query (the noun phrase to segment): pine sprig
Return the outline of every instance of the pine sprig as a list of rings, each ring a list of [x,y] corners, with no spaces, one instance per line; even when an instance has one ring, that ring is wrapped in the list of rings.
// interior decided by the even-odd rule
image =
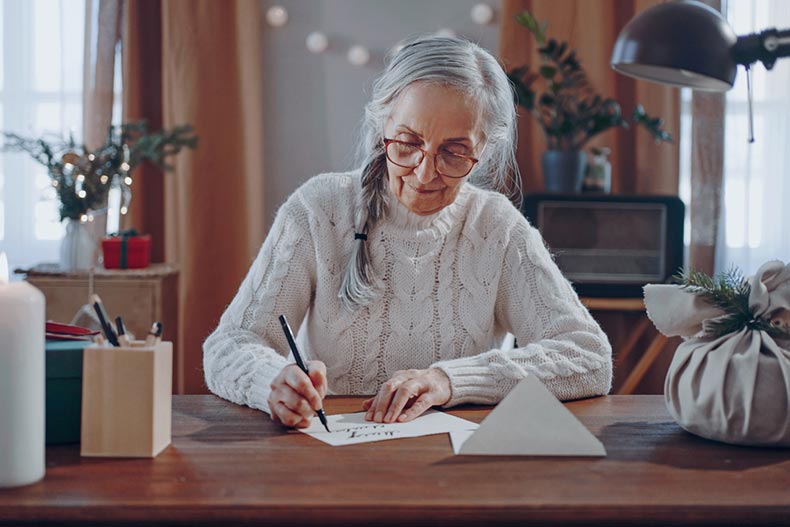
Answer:
[[[790,332],[771,324],[770,320],[765,317],[757,316],[749,307],[750,284],[739,269],[733,267],[729,270],[719,274],[714,278],[702,272],[692,269],[684,270],[673,278],[684,289],[691,293],[699,295],[710,305],[720,308],[726,314],[715,320],[709,321],[703,328],[707,337],[716,338],[748,328],[752,330],[764,331],[774,338],[790,339]]]
[[[149,131],[146,121],[137,121],[109,127],[104,144],[92,152],[83,145],[77,146],[73,139],[28,138],[14,133],[3,132],[4,142],[0,150],[27,153],[37,162],[45,166],[60,203],[60,217],[84,221],[92,219],[91,214],[105,210],[109,191],[112,186],[120,187],[122,198],[122,214],[127,209],[131,196],[132,173],[137,165],[145,161],[149,161],[168,171],[173,167],[166,163],[166,159],[179,153],[182,148],[197,148],[198,139],[190,125],[177,126],[170,130]]]

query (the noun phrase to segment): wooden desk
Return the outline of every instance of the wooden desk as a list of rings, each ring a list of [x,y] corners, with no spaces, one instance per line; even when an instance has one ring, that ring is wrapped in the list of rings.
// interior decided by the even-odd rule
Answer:
[[[175,396],[174,401],[173,444],[154,460],[80,458],[77,445],[52,447],[47,450],[47,476],[42,482],[25,488],[0,490],[0,524],[26,522],[34,525],[110,523],[188,525],[525,525],[545,522],[554,525],[775,525],[790,522],[790,450],[735,447],[697,438],[680,430],[667,414],[661,396],[611,396],[569,403],[568,407],[603,441],[609,453],[607,458],[454,457],[447,434],[333,448],[298,432],[284,430],[259,412],[209,396]],[[324,406],[329,413],[357,410],[361,399],[329,399]],[[479,422],[487,412],[483,408],[465,408],[451,413]]]

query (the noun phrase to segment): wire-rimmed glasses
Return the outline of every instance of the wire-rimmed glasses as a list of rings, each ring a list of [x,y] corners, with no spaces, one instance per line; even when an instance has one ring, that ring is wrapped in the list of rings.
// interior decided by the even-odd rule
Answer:
[[[417,144],[393,139],[383,138],[387,159],[395,165],[405,168],[415,168],[421,164],[425,156],[429,154]],[[458,179],[467,176],[480,159],[454,153],[441,148],[434,156],[436,170],[441,176]]]

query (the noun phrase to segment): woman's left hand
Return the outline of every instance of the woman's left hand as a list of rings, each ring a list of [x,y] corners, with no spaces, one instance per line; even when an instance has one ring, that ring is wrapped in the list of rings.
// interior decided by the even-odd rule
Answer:
[[[430,369],[397,371],[390,380],[381,387],[377,395],[363,402],[363,409],[367,411],[364,419],[382,423],[404,422],[411,421],[433,406],[442,405],[449,401],[451,397],[451,386],[449,378],[442,370],[435,368]]]

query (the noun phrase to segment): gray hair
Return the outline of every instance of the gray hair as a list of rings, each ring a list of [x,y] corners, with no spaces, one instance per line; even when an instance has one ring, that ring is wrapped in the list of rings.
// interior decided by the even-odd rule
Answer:
[[[385,124],[399,95],[410,85],[417,82],[435,83],[453,88],[479,102],[486,144],[480,161],[471,172],[469,181],[479,186],[505,192],[520,199],[520,179],[515,157],[516,133],[516,113],[512,87],[503,69],[490,53],[474,43],[462,39],[433,36],[415,39],[407,43],[391,57],[384,71],[374,84],[371,100],[366,106],[362,127],[363,138],[360,151],[362,160],[361,191],[355,209],[355,233],[367,235],[386,211],[387,173],[386,158],[383,143]],[[339,294],[344,306],[350,310],[367,305],[379,297],[379,284],[372,267],[368,242],[364,238],[355,242]]]

